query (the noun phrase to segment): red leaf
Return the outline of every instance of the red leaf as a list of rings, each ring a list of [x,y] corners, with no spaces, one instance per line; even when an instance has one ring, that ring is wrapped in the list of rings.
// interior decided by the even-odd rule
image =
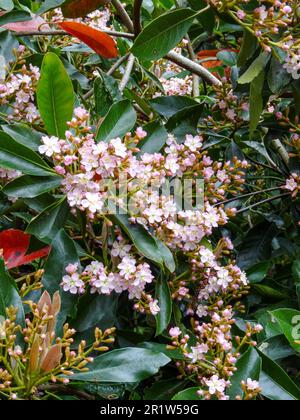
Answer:
[[[98,54],[106,58],[113,58],[117,57],[118,53],[115,41],[107,34],[81,23],[74,22],[68,21],[57,24],[65,31],[79,39],[87,45],[92,49]]]
[[[7,266],[9,269],[17,267],[31,262],[39,258],[45,257],[49,254],[50,250],[49,246],[37,251],[31,253],[26,255],[30,244],[30,240],[31,236],[27,234],[22,231],[14,229],[11,229],[0,232],[0,248],[3,253],[3,257]]]

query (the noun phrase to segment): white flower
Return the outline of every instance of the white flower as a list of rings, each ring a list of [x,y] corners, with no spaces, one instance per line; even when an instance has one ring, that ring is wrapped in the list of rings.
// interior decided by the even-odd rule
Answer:
[[[111,255],[115,257],[119,257],[122,258],[128,255],[132,247],[128,244],[125,243],[127,242],[122,242],[116,241],[113,243],[113,247],[111,251]]]
[[[122,260],[122,261],[118,266],[118,267],[120,270],[120,275],[126,279],[129,279],[136,271],[136,261],[135,259],[130,257],[131,256],[125,256]]]
[[[89,209],[89,210],[91,213],[95,213],[98,211],[100,212],[102,209],[104,205],[101,195],[98,193],[93,193],[87,192],[85,195],[86,198],[82,200],[81,204],[82,204],[83,207]]]
[[[43,136],[42,139],[43,145],[39,146],[39,152],[42,154],[44,154],[49,157],[53,156],[54,154],[58,154],[61,152],[61,148],[59,142],[60,141],[57,137],[53,136],[49,137],[47,136]]]
[[[191,347],[191,353],[187,355],[191,360],[192,363],[195,363],[204,359],[204,353],[205,355],[208,351],[209,350],[207,345],[206,344],[202,344],[195,347]]]
[[[192,135],[187,135],[186,138],[185,142],[185,146],[186,146],[191,150],[189,151],[195,152],[201,148],[202,146],[202,139],[198,136],[193,137]]]
[[[61,285],[63,289],[65,292],[69,292],[72,294],[80,294],[84,293],[84,288],[85,284],[84,283],[80,278],[79,273],[75,273],[71,275],[72,276],[68,275],[64,276]]]
[[[127,149],[125,145],[123,144],[121,138],[111,139],[110,143],[114,148],[116,156],[118,156],[122,158],[125,158],[127,154]]]
[[[202,318],[208,315],[207,308],[208,310],[208,307],[203,305],[199,304],[197,308],[197,309],[196,313],[199,318]]]
[[[217,393],[223,393],[226,387],[226,383],[223,379],[219,379],[219,378],[217,375],[213,375],[210,379],[205,381],[209,389],[209,393],[212,395],[214,395]]]
[[[151,314],[155,316],[160,312],[160,308],[158,304],[158,300],[154,300],[150,302],[149,307]]]
[[[152,205],[144,211],[143,214],[148,220],[150,224],[159,223],[162,221],[163,212],[162,209],[160,209],[156,207],[153,205]]]

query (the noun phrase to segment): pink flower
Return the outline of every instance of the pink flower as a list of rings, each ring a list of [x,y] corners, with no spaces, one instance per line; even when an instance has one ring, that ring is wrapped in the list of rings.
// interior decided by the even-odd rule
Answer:
[[[169,330],[169,334],[172,338],[176,338],[180,336],[182,333],[179,327],[174,327]]]

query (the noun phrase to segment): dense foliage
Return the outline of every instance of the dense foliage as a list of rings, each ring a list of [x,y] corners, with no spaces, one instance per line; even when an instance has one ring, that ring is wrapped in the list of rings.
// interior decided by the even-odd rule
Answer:
[[[0,301],[0,399],[88,399],[163,400],[240,399],[300,400],[300,247],[299,234],[300,212],[300,8],[298,0],[136,0],[132,1],[106,0],[0,0]]]

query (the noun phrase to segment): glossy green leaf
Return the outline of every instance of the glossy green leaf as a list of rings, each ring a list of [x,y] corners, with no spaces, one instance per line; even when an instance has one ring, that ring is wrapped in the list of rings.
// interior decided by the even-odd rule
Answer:
[[[37,237],[45,242],[50,243],[54,239],[58,232],[64,225],[69,215],[70,210],[66,198],[59,200],[55,202],[49,207],[44,210],[37,216],[32,219],[30,223],[27,227],[26,232],[31,234]]]
[[[255,265],[248,270],[247,271],[247,275],[248,281],[252,284],[259,283],[264,280],[269,270],[271,265],[269,261],[265,261],[267,262],[262,262]]]
[[[237,371],[236,371],[231,379],[232,386],[229,388],[228,393],[231,399],[235,399],[238,396],[243,396],[243,392],[241,384],[242,381],[246,381],[249,377],[253,380],[259,380],[261,369],[262,364],[261,359],[258,354],[254,348],[250,347],[238,360],[236,364]]]
[[[128,215],[115,214],[113,218],[117,224],[121,226],[121,227],[126,233],[130,237],[138,251],[147,258],[156,263],[162,266],[165,265],[172,273],[175,269],[175,263],[172,255],[168,248],[163,244],[155,238],[140,225],[138,224],[131,224],[128,219]]]
[[[67,128],[67,122],[71,120],[73,113],[75,96],[72,83],[61,61],[55,53],[47,53],[43,60],[41,71],[41,76],[38,84],[37,93],[37,97],[38,107],[42,118],[49,135],[53,135],[60,138],[65,138],[65,132]]]
[[[161,96],[151,100],[150,103],[153,109],[159,114],[168,119],[179,112],[185,109],[185,108],[189,108],[194,106],[199,105],[196,101],[191,98],[187,96]]]
[[[251,83],[254,79],[258,77],[260,73],[264,70],[270,58],[270,55],[264,52],[259,55],[250,66],[246,72],[238,79],[238,83],[241,84],[246,84]]]
[[[61,288],[60,284],[65,273],[65,269],[68,264],[74,264],[79,263],[78,253],[74,241],[67,235],[62,228],[57,234],[51,244],[51,251],[45,264],[45,272],[42,281],[44,287],[52,296],[58,289],[60,292],[62,303],[62,309],[58,318],[57,330],[61,332],[61,328],[67,317],[74,309],[74,305],[77,297],[63,291]]]
[[[273,57],[271,61],[270,70],[269,69],[267,80],[268,80],[268,84],[271,90],[274,94],[280,93],[284,87],[288,85],[290,83],[291,79],[291,75],[287,73],[286,69],[284,69],[283,64],[280,63],[277,59]]]
[[[15,22],[22,22],[31,20],[31,17],[29,13],[24,11],[18,10],[14,10],[9,12],[8,12],[0,16],[0,26]],[[1,3],[0,1],[0,5],[1,7]]]
[[[14,279],[10,276],[5,267],[3,259],[0,259],[0,315],[6,318],[6,309],[12,306],[18,309],[17,316],[17,321],[20,325],[24,326],[25,323],[24,318],[24,311],[21,297],[20,296],[16,285]]]
[[[271,400],[300,400],[300,389],[292,380],[288,375],[280,366],[258,350],[257,351],[262,360],[262,370],[259,381],[262,389],[262,395]]]
[[[34,177],[29,175],[25,175],[16,179],[12,181],[3,188],[4,193],[11,197],[22,198],[33,198],[40,195],[53,190],[57,188],[61,185],[61,178],[57,176],[49,177]]]
[[[296,310],[290,309],[279,309],[271,312],[272,317],[276,319],[283,333],[289,342],[293,349],[300,353],[300,312]]]
[[[100,382],[123,383],[137,383],[157,373],[159,369],[169,363],[170,359],[168,357],[161,353],[154,352],[150,350],[138,348],[126,348],[122,349],[114,350],[98,357],[94,361],[89,367],[89,372],[83,373],[77,373],[72,376],[72,380],[75,380],[87,382]]]
[[[259,123],[260,119],[263,109],[263,88],[264,86],[265,74],[263,70],[251,83],[250,88],[250,137],[252,137]]]
[[[106,115],[111,107],[114,103],[122,100],[122,96],[119,90],[118,83],[116,79],[99,70],[99,77],[95,80],[94,85],[95,108],[97,115],[102,117]]]
[[[5,125],[1,126],[2,130],[15,140],[17,142],[23,145],[32,150],[37,151],[41,143],[42,134],[25,124],[19,123],[13,123],[15,124]]]
[[[128,100],[124,100],[119,102],[112,105],[109,111],[104,120],[101,124],[98,130],[96,137],[98,141],[103,141],[107,142],[112,139],[119,137],[121,138],[134,127],[137,117],[136,113],[130,102]]]
[[[247,61],[253,56],[256,50],[258,45],[256,37],[255,37],[247,30],[245,30],[244,33],[243,41],[241,49],[239,54],[237,63],[239,67],[246,65]]]
[[[195,12],[187,8],[182,9],[177,9],[160,16],[147,25],[135,41],[131,51],[138,59],[150,61],[159,59],[165,55],[179,43],[185,35],[191,26],[196,15]]]
[[[168,135],[167,131],[163,125],[158,122],[154,121],[155,122],[150,123],[143,127],[147,133],[147,137],[141,141],[138,145],[140,151],[137,155],[140,156],[145,153],[158,153],[163,147],[167,141]]]
[[[172,399],[172,400],[177,401],[192,401],[200,400],[204,399],[197,394],[197,392],[202,388],[196,387],[192,387],[187,389],[186,389],[176,394]]]
[[[156,296],[158,300],[160,311],[156,316],[156,335],[162,334],[167,328],[170,322],[172,314],[172,302],[171,295],[168,283],[165,278],[160,278],[162,279],[157,279],[156,288]]]
[[[39,176],[48,176],[55,173],[38,154],[26,147],[18,143],[5,133],[0,132],[0,165],[5,168],[8,169],[18,170],[28,175]]]

